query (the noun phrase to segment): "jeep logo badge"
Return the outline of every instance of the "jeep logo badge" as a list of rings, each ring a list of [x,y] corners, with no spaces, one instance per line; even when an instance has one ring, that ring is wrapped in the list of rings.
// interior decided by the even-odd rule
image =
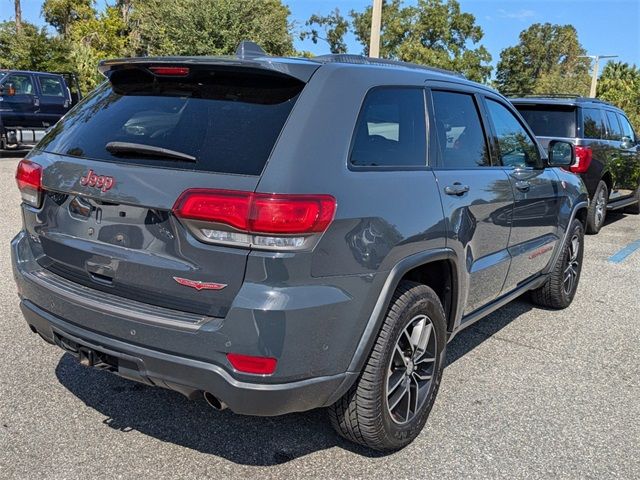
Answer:
[[[105,192],[112,188],[115,183],[114,177],[109,176],[105,176],[97,175],[91,168],[82,178],[81,176],[80,183],[83,186],[87,186],[99,189],[103,192]]]

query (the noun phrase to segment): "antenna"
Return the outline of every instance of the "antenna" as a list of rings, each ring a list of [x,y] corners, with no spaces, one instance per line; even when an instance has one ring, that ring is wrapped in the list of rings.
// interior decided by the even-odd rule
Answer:
[[[236,50],[236,56],[242,59],[247,58],[265,56],[266,52],[256,43],[248,40],[243,40],[245,41],[241,41]]]

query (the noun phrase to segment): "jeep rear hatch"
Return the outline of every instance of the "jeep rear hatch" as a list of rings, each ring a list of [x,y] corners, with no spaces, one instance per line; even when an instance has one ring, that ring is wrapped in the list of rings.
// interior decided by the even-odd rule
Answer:
[[[190,190],[254,192],[265,164],[305,83],[297,78],[257,66],[146,63],[114,64],[106,73],[109,79],[62,119],[43,140],[29,158],[42,167],[42,211],[27,229],[33,232],[31,242],[42,266],[63,277],[93,288],[151,304],[209,316],[224,316],[242,284],[248,249],[216,244],[194,233],[195,225],[171,212],[184,191]]]

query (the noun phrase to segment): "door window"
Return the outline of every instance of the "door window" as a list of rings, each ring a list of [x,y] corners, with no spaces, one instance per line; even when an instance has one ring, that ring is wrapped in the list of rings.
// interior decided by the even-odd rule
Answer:
[[[60,79],[55,77],[39,77],[39,81],[41,90],[43,96],[47,96],[64,97],[64,88]]]
[[[615,112],[609,111],[607,109],[606,114],[608,129],[608,134],[607,138],[611,140],[621,140],[622,134],[623,136],[622,130],[617,119]]]
[[[513,113],[501,104],[491,99],[487,99],[487,107],[493,123],[496,133],[501,163],[505,166],[516,167],[537,167],[540,163],[540,159],[538,149],[536,144]]]
[[[605,138],[604,131],[605,133],[604,122],[601,109],[589,108],[583,108],[582,112],[583,114],[584,138],[600,139]]]
[[[416,88],[376,88],[367,94],[358,119],[350,159],[351,165],[373,167],[377,166],[396,167],[426,165],[426,131],[424,90]]]
[[[438,140],[439,153],[442,165],[444,168],[461,169],[474,168],[491,165],[490,158],[482,125],[476,104],[473,96],[469,94],[440,91],[433,91],[432,95],[435,118],[435,128]]]
[[[623,135],[631,139],[631,140],[634,144],[636,140],[633,129],[626,117],[622,115],[618,114],[617,115],[619,119],[619,120],[622,127]]]
[[[15,95],[34,95],[34,90],[32,81],[30,75],[22,74],[10,74],[7,78],[3,85],[6,86],[12,84],[15,91]]]

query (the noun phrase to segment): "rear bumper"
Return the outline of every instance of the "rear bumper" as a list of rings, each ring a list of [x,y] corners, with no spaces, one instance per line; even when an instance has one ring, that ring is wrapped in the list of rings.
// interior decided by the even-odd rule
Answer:
[[[42,128],[16,127],[3,127],[2,132],[3,141],[5,147],[19,148],[23,146],[34,146],[43,138],[46,133],[46,129]]]
[[[117,306],[107,294],[98,293],[101,301],[92,303],[83,297],[83,289],[70,292],[64,280],[42,270],[33,257],[26,234],[22,232],[12,242],[13,271],[21,300],[21,308],[28,325],[48,342],[59,345],[74,344],[115,359],[113,367],[108,369],[125,378],[178,391],[191,398],[205,391],[217,397],[233,411],[240,414],[270,416],[327,406],[335,402],[350,386],[358,374],[331,370],[314,374],[313,366],[324,359],[321,352],[302,359],[297,351],[300,337],[273,337],[277,331],[283,334],[294,327],[285,322],[281,325],[272,321],[262,323],[258,315],[266,315],[270,312],[256,312],[245,321],[246,309],[237,308],[231,319],[206,318],[196,326],[185,318],[162,324],[168,315],[166,309],[157,309],[153,312],[138,309],[124,301]],[[293,369],[294,362],[283,353],[276,374],[267,377],[242,374],[234,371],[225,360],[229,345],[240,345],[240,352],[264,354],[265,343],[273,340],[280,344],[282,350],[294,350],[298,368],[311,374],[304,375]],[[323,330],[322,318],[315,318],[307,326]],[[275,313],[276,319],[288,316],[281,310]],[[309,331],[310,340],[319,337],[320,333]],[[257,332],[248,328],[249,323],[260,327]],[[342,300],[332,306],[334,310],[346,302]],[[299,324],[296,309],[291,318]],[[271,326],[272,332],[264,332],[264,326]],[[309,309],[302,309],[300,315],[309,314]],[[354,349],[359,337],[353,339]],[[44,282],[45,274],[52,277]],[[271,352],[274,346],[266,345]]]
[[[191,398],[204,391],[211,392],[225,403],[236,413],[249,415],[272,416],[298,411],[303,411],[327,405],[332,396],[349,377],[348,373],[281,384],[263,384],[238,381],[222,368],[213,364],[156,351],[119,341],[73,326],[41,309],[28,300],[23,300],[20,305],[28,325],[48,342],[54,344],[59,343],[59,339],[71,340],[82,346],[118,359],[118,365],[112,372],[128,379],[177,391]]]

